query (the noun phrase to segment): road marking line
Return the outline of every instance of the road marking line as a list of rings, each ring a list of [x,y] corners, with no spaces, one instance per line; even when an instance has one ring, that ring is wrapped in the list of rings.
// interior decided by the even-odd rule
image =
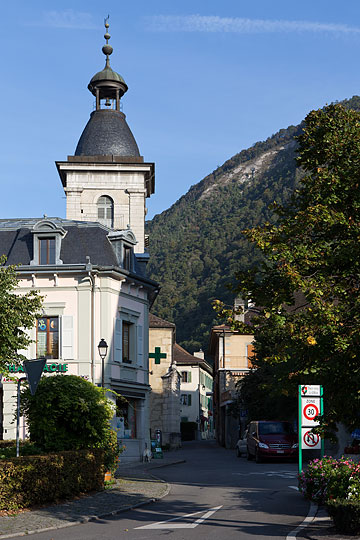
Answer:
[[[238,475],[246,476],[251,475],[264,475],[270,477],[275,477],[273,476],[284,478],[293,478],[297,477],[297,472],[291,471],[264,471],[260,472],[249,472],[247,473],[235,472],[231,474]]]
[[[308,526],[314,519],[316,515],[318,508],[318,506],[312,503],[311,502],[309,511],[307,516],[301,524],[287,535],[286,540],[296,540],[296,536],[300,531]]]
[[[201,524],[223,506],[222,504],[221,506],[215,507],[203,514],[203,511],[199,511],[194,513],[181,516],[164,521],[138,527],[134,529],[177,529],[194,528]],[[193,517],[200,514],[204,515],[192,523],[173,523],[172,522],[181,520]],[[172,523],[171,525],[168,524]]]
[[[288,486],[289,488],[294,489],[298,491],[300,489],[296,486]]]

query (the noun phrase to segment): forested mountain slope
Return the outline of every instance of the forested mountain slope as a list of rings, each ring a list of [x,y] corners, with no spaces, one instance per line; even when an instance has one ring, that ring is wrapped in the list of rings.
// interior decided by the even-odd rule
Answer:
[[[158,316],[177,324],[177,341],[191,352],[200,348],[206,350],[209,331],[213,323],[218,325],[211,304],[212,300],[219,298],[229,303],[233,302],[233,296],[225,286],[232,281],[237,270],[251,268],[259,259],[260,255],[241,233],[243,229],[261,224],[265,221],[274,221],[275,217],[268,206],[275,201],[285,205],[302,174],[296,167],[296,144],[294,137],[301,132],[302,125],[285,128],[268,139],[238,153],[194,186],[169,209],[156,216],[146,224],[146,231],[150,236],[150,261],[148,269],[151,277],[160,283],[162,289],[151,311]],[[342,103],[348,107],[360,111],[360,97],[355,97]]]

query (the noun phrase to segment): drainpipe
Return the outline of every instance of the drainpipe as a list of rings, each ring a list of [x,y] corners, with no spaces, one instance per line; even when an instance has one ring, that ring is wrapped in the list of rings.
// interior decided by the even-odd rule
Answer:
[[[94,276],[92,272],[92,265],[90,262],[90,257],[86,256],[87,261],[86,268],[91,284],[91,323],[90,336],[90,340],[91,348],[90,346],[91,354],[91,380],[94,385],[95,383],[95,341],[94,343],[95,337],[95,280]]]

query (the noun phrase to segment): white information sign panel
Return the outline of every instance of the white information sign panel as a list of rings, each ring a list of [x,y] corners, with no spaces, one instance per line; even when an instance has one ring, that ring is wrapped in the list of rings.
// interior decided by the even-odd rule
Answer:
[[[302,450],[309,449],[314,450],[321,449],[321,440],[320,435],[313,433],[312,432],[310,427],[303,427],[301,430],[301,446]]]
[[[319,385],[301,385],[301,395],[302,397],[315,396],[321,396],[321,386]]]
[[[317,397],[314,398],[308,397],[306,398],[302,398],[301,401],[302,414],[301,425],[304,426],[309,426],[311,427],[319,425],[319,421],[318,417],[315,421],[315,418],[319,416],[321,411],[320,404],[321,398]]]

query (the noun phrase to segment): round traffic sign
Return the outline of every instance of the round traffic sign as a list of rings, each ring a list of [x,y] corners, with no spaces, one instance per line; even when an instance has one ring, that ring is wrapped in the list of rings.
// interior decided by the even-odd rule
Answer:
[[[319,436],[318,434],[314,433],[311,431],[306,431],[304,435],[303,436],[304,445],[310,448],[315,447],[319,442],[320,437]]]
[[[313,403],[309,403],[305,405],[303,412],[304,415],[307,420],[314,420],[316,416],[320,415],[319,414],[319,410],[317,405]]]

